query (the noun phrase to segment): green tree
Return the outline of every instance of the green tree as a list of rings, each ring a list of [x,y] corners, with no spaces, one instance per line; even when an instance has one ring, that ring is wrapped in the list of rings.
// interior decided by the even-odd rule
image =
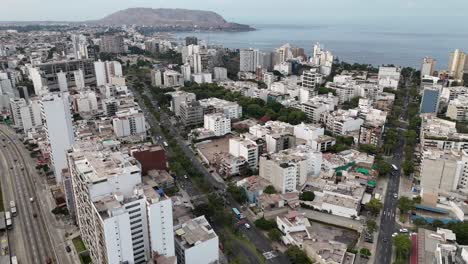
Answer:
[[[368,210],[374,215],[378,215],[380,211],[383,207],[383,205],[381,201],[377,199],[373,198],[365,205],[365,206],[367,210]]]
[[[299,200],[306,201],[313,201],[315,199],[315,195],[313,191],[305,191],[301,193],[299,197],[301,199]]]
[[[361,248],[359,252],[361,256],[363,256],[367,258],[371,256],[371,253],[369,249],[365,248]]]
[[[411,241],[407,235],[399,234],[394,239],[394,243],[396,250],[396,256],[397,260],[407,260],[410,252],[411,250]]]
[[[468,222],[459,222],[461,223],[457,223],[449,225],[449,229],[451,229],[456,235],[456,239],[459,244],[463,245],[467,245],[468,243]]]
[[[306,253],[297,246],[290,246],[286,251],[286,255],[287,255],[289,259],[292,264],[311,264],[313,263],[309,258]]]
[[[375,155],[379,152],[378,148],[374,145],[370,144],[360,144],[359,147],[359,151],[364,152],[371,155]]]
[[[413,209],[415,205],[414,201],[409,198],[405,196],[403,196],[399,198],[398,203],[398,208],[399,208],[401,213],[404,214],[408,213],[409,211]]]
[[[384,160],[382,159],[376,159],[376,163],[377,169],[378,171],[380,176],[384,176],[391,172],[392,168],[390,164]]]
[[[273,194],[277,193],[277,192],[273,185],[269,185],[265,187],[263,191],[264,193],[269,194]]]
[[[230,183],[227,188],[227,190],[232,196],[236,201],[242,204],[246,202],[247,200],[247,196],[244,189],[240,187],[233,185],[235,184]]]
[[[372,219],[368,219],[366,223],[367,229],[370,233],[376,232],[374,231],[377,229],[377,225],[376,221]]]
[[[283,234],[282,235],[281,231],[276,228],[272,229],[268,232],[268,237],[273,241],[281,241],[281,238]]]
[[[276,221],[272,220],[268,220],[262,217],[262,218],[257,219],[254,223],[255,226],[260,229],[267,231],[273,229],[277,227]]]

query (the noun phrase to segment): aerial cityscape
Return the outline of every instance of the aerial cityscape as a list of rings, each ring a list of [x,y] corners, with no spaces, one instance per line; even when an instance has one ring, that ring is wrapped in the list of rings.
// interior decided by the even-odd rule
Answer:
[[[260,0],[243,14],[229,1],[198,3],[175,0],[173,8],[165,1],[138,7],[116,3],[111,13],[101,2],[89,11],[58,6],[55,15],[28,0],[20,0],[0,12],[0,264],[76,264],[229,264],[259,263],[284,264],[468,264],[468,52],[468,34],[438,28],[432,27],[432,33],[411,31],[419,25],[406,23],[418,6],[415,1],[394,0],[405,7],[399,10],[382,3],[368,4],[382,20],[386,10],[400,11],[403,19],[380,26],[375,17],[348,13],[349,2],[336,9],[337,23],[320,23],[328,4],[316,3],[315,17],[299,26],[299,18],[280,16],[277,6],[255,18],[256,8],[267,3]],[[428,0],[426,16],[419,16],[421,26],[435,16],[430,12],[440,5]],[[309,3],[297,15],[314,8]],[[462,11],[454,10],[455,19]],[[92,3],[84,0],[82,6]]]

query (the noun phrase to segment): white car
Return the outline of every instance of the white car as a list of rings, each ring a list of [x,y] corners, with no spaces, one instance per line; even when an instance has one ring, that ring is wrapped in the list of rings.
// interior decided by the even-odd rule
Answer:
[[[398,231],[401,233],[408,233],[408,229],[404,228],[403,228]]]
[[[397,233],[393,233],[392,236],[393,238],[397,236],[399,234]]]
[[[244,226],[248,229],[250,229],[250,225],[247,223],[245,223]]]
[[[34,198],[32,196],[30,199],[31,204],[33,201],[34,203]]]
[[[395,199],[398,198],[398,194],[396,193],[394,193],[394,197]]]

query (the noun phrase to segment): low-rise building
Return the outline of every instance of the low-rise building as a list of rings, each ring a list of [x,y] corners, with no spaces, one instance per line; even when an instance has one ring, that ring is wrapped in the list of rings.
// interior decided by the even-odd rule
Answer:
[[[171,111],[173,111],[176,116],[180,116],[180,107],[183,102],[189,102],[194,101],[196,100],[196,96],[194,93],[190,93],[181,91],[175,91],[177,92],[173,92],[167,93],[167,94],[171,95],[172,99],[171,100]]]
[[[163,74],[163,87],[168,88],[184,86],[184,79],[181,73],[171,70],[165,70]]]
[[[421,145],[424,148],[452,149],[460,150],[461,149],[468,149],[468,134],[461,133],[457,132],[456,123],[451,121],[441,119],[436,117],[432,115],[427,114],[422,116],[422,122],[420,135]]]
[[[177,260],[179,264],[206,264],[217,263],[219,260],[219,241],[218,237],[204,216],[200,216],[175,227],[175,240]]]
[[[307,101],[300,104],[298,108],[305,113],[308,119],[313,123],[319,123],[322,113],[329,112],[334,110],[338,103],[338,98],[332,95],[333,94],[329,94],[324,96],[317,96],[313,97]]]
[[[243,157],[247,162],[250,168],[254,169],[258,169],[258,163],[259,153],[260,153],[258,144],[254,141],[248,138],[241,137],[229,138],[229,153],[235,157]]]
[[[143,113],[134,109],[129,109],[117,112],[112,121],[114,132],[117,137],[124,137],[132,135],[137,135],[146,133],[146,123],[145,118]]]

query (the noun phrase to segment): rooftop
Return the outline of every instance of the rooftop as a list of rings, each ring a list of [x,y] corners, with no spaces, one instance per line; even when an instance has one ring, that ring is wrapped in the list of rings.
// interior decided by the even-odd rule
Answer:
[[[205,216],[201,216],[190,220],[182,224],[179,227],[175,227],[176,240],[187,249],[209,240],[218,237],[214,231],[211,226],[206,219]]]

